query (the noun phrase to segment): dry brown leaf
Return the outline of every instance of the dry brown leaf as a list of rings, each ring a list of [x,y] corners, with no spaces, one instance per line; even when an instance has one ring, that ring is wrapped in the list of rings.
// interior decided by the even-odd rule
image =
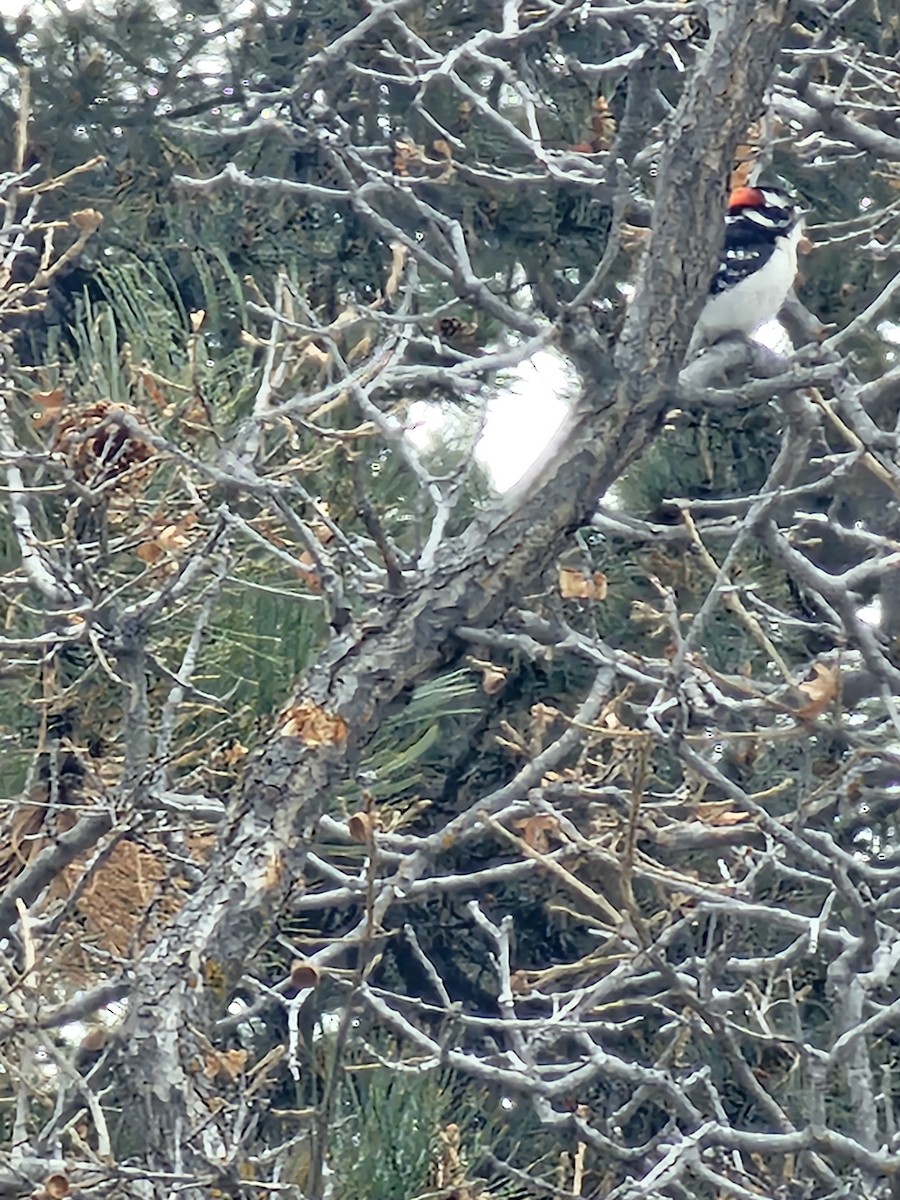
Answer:
[[[157,541],[166,551],[174,551],[183,549],[190,544],[184,533],[196,525],[199,516],[194,512],[189,512],[176,523],[166,526],[159,535]]]
[[[86,208],[75,212],[71,214],[71,221],[81,233],[94,233],[102,224],[104,219],[103,214],[96,210],[91,208]]]
[[[548,833],[559,834],[559,821],[550,814],[536,814],[513,823],[513,827],[519,831],[523,841],[531,848],[540,853],[547,853],[550,847]]]
[[[800,684],[798,689],[807,699],[807,703],[795,710],[797,716],[805,720],[812,720],[819,716],[837,696],[839,685],[839,668],[835,665],[830,666],[822,663],[813,663],[812,670],[815,677]]]
[[[245,758],[249,752],[248,748],[238,741],[236,741],[222,752],[222,758],[226,765],[231,766],[241,762]]]
[[[360,811],[351,815],[348,819],[348,831],[354,842],[365,844],[369,842],[376,827],[376,817],[371,811]]]
[[[724,802],[703,802],[696,805],[694,811],[697,818],[705,824],[717,827],[737,825],[750,819],[751,813],[735,810],[729,801]]]
[[[235,1048],[225,1051],[208,1051],[205,1056],[203,1074],[208,1080],[221,1076],[230,1082],[234,1083],[242,1073],[248,1057],[248,1050]]]
[[[312,747],[340,744],[346,741],[348,734],[347,724],[340,715],[333,714],[308,699],[290,707],[285,714],[285,722],[280,731],[283,737],[297,738]]]
[[[31,398],[40,409],[32,417],[35,427],[42,428],[52,423],[58,416],[62,407],[65,396],[64,388],[55,388],[47,391],[35,391],[31,393]]]
[[[507,676],[506,672],[495,667],[489,667],[483,670],[482,679],[482,688],[486,695],[494,695],[498,693],[502,690],[506,683]]]
[[[188,512],[177,522],[164,525],[156,532],[154,537],[140,544],[135,552],[139,559],[149,565],[154,565],[164,558],[178,559],[180,553],[190,548],[194,539],[188,536],[188,531],[197,525],[198,518],[196,513]],[[150,524],[159,526],[164,518],[157,516]]]
[[[440,157],[434,158],[421,146],[409,139],[399,139],[394,142],[393,170],[395,174],[405,177],[421,177],[428,174],[437,182],[442,182],[451,176],[453,171],[452,159],[449,155],[449,145],[441,138],[432,143],[432,151]]]
[[[630,728],[623,724],[612,706],[610,706],[603,710],[597,722],[598,727],[611,731],[615,731]]]
[[[508,674],[507,669],[496,665],[491,662],[470,657],[467,661],[482,674],[482,687],[486,695],[496,695],[505,685]]]
[[[327,350],[319,346],[316,342],[311,341],[304,346],[299,361],[307,363],[317,369],[321,369],[328,365],[331,356]]]
[[[602,572],[596,571],[590,574],[573,567],[560,565],[558,569],[558,579],[560,595],[565,599],[580,599],[603,600],[607,597],[608,587],[607,579]]]
[[[393,165],[394,173],[401,176],[408,176],[412,165],[421,163],[425,157],[424,149],[411,140],[398,139],[394,144],[394,154]]]

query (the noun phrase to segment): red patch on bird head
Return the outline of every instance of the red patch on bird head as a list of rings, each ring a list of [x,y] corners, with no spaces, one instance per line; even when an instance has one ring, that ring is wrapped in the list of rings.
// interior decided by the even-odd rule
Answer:
[[[730,196],[728,205],[729,211],[740,208],[750,207],[754,208],[761,207],[765,204],[765,196],[761,189],[747,186],[743,186],[735,189]]]

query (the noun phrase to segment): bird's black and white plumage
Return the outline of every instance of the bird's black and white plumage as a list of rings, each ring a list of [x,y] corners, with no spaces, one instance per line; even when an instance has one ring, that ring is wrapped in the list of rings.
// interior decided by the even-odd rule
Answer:
[[[718,269],[712,283],[709,297],[699,319],[691,344],[694,351],[731,334],[751,335],[762,323],[777,317],[796,278],[798,245],[803,236],[803,218],[786,192],[778,187],[738,187],[731,195],[727,212],[725,241]]]

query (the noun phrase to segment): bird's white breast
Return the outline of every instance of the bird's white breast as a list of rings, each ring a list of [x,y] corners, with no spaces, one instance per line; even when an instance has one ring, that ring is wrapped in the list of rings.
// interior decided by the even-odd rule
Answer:
[[[699,328],[706,341],[713,341],[727,333],[736,332],[748,335],[765,322],[777,316],[793,284],[797,271],[797,247],[803,233],[801,221],[785,236],[777,238],[773,252],[762,267],[732,287],[711,297],[702,311]]]

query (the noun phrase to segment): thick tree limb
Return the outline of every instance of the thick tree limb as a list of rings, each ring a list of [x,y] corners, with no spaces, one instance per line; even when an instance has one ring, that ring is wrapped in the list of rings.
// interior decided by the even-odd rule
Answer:
[[[203,984],[210,963],[236,980],[289,892],[301,879],[309,836],[318,818],[352,775],[361,751],[385,708],[404,690],[451,659],[456,626],[488,624],[534,583],[570,531],[588,519],[596,500],[653,435],[669,399],[717,251],[723,190],[738,140],[759,109],[788,10],[786,3],[760,7],[755,0],[722,0],[705,55],[668,129],[659,169],[652,236],[625,328],[614,357],[590,325],[563,330],[562,343],[583,375],[585,396],[542,467],[502,506],[481,516],[457,542],[446,546],[428,575],[415,581],[405,597],[386,596],[369,622],[335,637],[316,663],[302,692],[247,772],[247,782],[205,879],[174,921],[138,964],[127,1039],[131,1085],[147,1112],[149,1142],[160,1162],[183,1161],[204,1169],[223,1160],[224,1144],[205,1102],[206,1084],[189,1066],[199,1053],[193,1028],[220,999]]]

